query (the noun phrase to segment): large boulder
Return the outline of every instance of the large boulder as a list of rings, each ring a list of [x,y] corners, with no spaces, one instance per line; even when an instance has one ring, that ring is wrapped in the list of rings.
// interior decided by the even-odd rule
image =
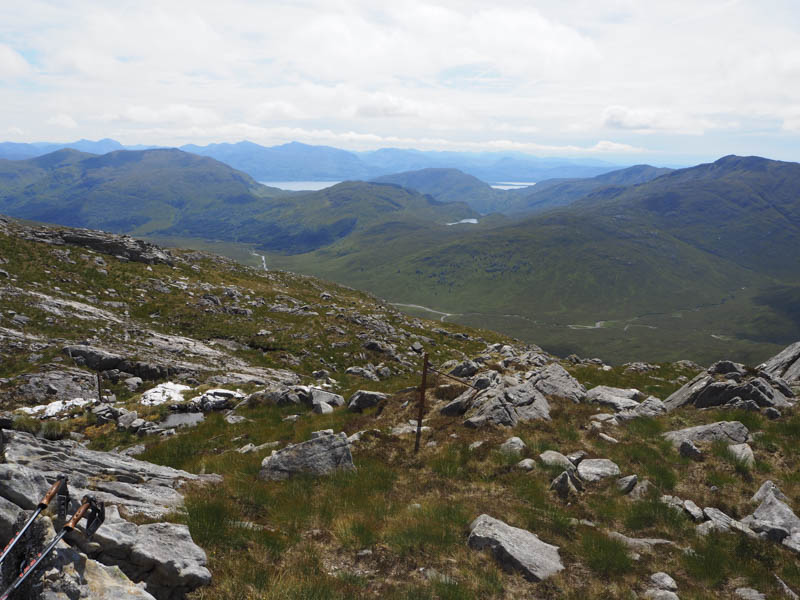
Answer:
[[[364,390],[357,390],[350,398],[348,402],[348,409],[355,412],[360,412],[367,408],[375,406],[380,402],[388,397],[388,395],[383,393]]]
[[[259,480],[283,480],[301,473],[308,473],[316,475],[326,475],[338,470],[355,470],[346,433],[322,435],[305,442],[289,445],[280,450],[274,452],[263,460],[259,474]]]
[[[504,569],[511,571],[519,571],[527,579],[534,581],[541,581],[565,569],[559,555],[559,547],[542,542],[536,535],[526,530],[510,526],[503,522],[484,513],[474,520],[470,527],[471,532],[467,541],[471,548],[480,550],[488,548]]]
[[[747,427],[738,421],[721,421],[705,425],[697,426],[669,432],[663,434],[663,437],[671,442],[677,449],[684,441],[693,442],[706,442],[723,441],[729,444],[740,444],[747,441],[749,434]]]

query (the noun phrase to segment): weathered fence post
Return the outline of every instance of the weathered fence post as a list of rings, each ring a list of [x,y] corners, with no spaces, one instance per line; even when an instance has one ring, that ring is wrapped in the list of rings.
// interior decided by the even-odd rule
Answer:
[[[418,405],[418,412],[416,436],[414,452],[418,453],[420,445],[422,423],[424,412],[425,401],[426,383],[428,367],[428,355],[426,352],[423,356],[423,363],[422,378],[420,388],[420,393]]]

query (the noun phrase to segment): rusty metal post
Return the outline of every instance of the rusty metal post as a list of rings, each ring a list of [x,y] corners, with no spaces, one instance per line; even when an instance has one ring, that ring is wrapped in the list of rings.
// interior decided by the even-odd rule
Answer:
[[[420,388],[420,395],[418,405],[418,412],[416,436],[414,452],[418,453],[420,445],[422,422],[424,413],[425,401],[426,383],[428,367],[428,355],[426,352],[423,356],[423,363],[422,378]]]

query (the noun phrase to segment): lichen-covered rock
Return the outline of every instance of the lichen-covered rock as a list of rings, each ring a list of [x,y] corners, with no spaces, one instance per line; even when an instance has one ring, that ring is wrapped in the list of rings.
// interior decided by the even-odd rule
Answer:
[[[489,549],[504,569],[511,571],[519,571],[527,579],[534,581],[541,581],[565,569],[559,555],[559,547],[542,542],[534,533],[511,526],[484,513],[474,520],[470,527],[471,532],[468,539],[469,546],[475,550]]]
[[[586,391],[585,387],[569,374],[562,366],[557,363],[552,363],[534,375],[534,377],[530,380],[537,390],[545,396],[560,399],[570,400],[575,403],[581,402],[586,397]]]
[[[355,470],[347,437],[344,433],[337,434],[321,435],[305,442],[289,445],[265,458],[262,462],[259,478],[263,480],[282,480],[301,473],[308,473],[316,475],[326,475],[338,470]]]

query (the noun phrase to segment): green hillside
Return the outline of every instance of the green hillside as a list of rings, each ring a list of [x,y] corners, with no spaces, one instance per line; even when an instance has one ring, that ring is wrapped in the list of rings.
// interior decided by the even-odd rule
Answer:
[[[591,193],[602,190],[606,194],[616,193],[627,187],[646,183],[670,172],[671,169],[653,167],[648,165],[638,165],[615,171],[590,178],[552,179],[539,182],[535,187],[516,191],[504,210],[509,213],[530,213],[543,212],[550,209],[566,206],[578,200]]]
[[[600,353],[617,360],[683,358],[689,354],[701,361],[725,353],[756,360],[800,334],[800,324],[791,305],[800,268],[800,231],[798,227],[800,164],[729,157],[715,163],[682,170],[625,190],[604,188],[563,210],[548,212],[511,225],[462,229],[458,238],[385,235],[369,231],[312,254],[276,259],[273,263],[366,288],[393,301],[421,305],[449,313],[462,322],[492,327],[564,352]]]

